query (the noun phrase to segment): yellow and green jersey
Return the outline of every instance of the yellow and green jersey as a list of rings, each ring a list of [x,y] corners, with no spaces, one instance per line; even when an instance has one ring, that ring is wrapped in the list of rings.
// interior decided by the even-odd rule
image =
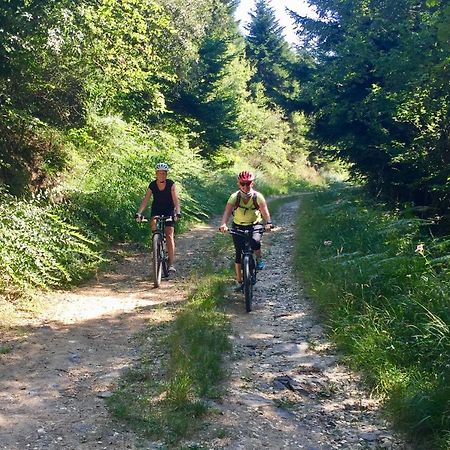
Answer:
[[[256,191],[253,191],[251,196],[246,203],[244,202],[243,195],[240,194],[240,191],[236,191],[228,199],[227,203],[233,205],[234,209],[234,217],[233,222],[239,225],[251,225],[259,223],[263,220],[258,206],[263,202],[265,202],[264,196],[260,193]]]

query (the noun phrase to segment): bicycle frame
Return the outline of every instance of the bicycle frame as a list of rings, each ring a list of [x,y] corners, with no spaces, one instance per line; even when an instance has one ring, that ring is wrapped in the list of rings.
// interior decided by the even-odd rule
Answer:
[[[241,266],[243,285],[244,296],[245,296],[246,311],[250,312],[252,308],[253,296],[253,286],[256,282],[256,275],[257,271],[253,248],[251,248],[251,239],[256,230],[248,230],[230,229],[228,233],[243,237],[244,237],[244,247],[241,253]],[[264,233],[264,229],[255,232],[262,234]]]
[[[156,288],[160,286],[162,275],[166,278],[169,276],[168,265],[168,254],[166,244],[166,234],[165,232],[166,222],[173,220],[173,216],[155,216],[152,218],[156,220],[156,228],[152,232],[152,263],[154,287]],[[152,219],[144,218],[143,217],[142,222],[148,222]]]

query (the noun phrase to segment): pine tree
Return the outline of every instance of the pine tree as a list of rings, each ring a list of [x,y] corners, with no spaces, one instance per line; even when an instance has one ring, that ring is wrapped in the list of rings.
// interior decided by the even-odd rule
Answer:
[[[289,78],[289,68],[295,58],[283,36],[283,27],[279,25],[273,9],[268,5],[267,0],[257,0],[255,4],[255,9],[250,13],[251,21],[247,27],[248,32],[246,54],[254,67],[255,71],[252,81],[254,91],[258,91],[262,87],[272,106],[278,105],[287,108],[289,99],[292,97],[292,92],[295,88]]]
[[[214,0],[211,16],[205,28],[205,35],[199,44],[196,60],[192,62],[187,78],[180,81],[176,94],[168,103],[169,108],[178,115],[177,122],[185,121],[192,134],[191,144],[201,149],[203,155],[213,154],[223,146],[231,147],[239,141],[242,133],[239,117],[242,105],[249,96],[247,87],[250,79],[250,70],[244,59],[244,41],[238,30],[234,17],[234,10],[237,4],[235,0]]]

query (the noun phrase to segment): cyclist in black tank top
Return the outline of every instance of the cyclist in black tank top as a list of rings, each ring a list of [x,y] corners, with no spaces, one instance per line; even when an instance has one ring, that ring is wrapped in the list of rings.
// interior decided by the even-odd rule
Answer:
[[[175,207],[174,201],[173,201],[171,189],[174,183],[171,179],[166,179],[164,184],[160,184],[157,180],[151,182],[148,187],[152,191],[153,199],[151,210],[151,216],[160,215],[174,215]]]
[[[169,271],[174,272],[175,268],[173,265],[175,253],[174,230],[174,222],[181,217],[180,205],[176,190],[175,183],[171,180],[166,178],[169,168],[166,163],[158,163],[155,168],[156,174],[156,179],[149,184],[147,191],[136,214],[136,219],[139,223],[141,219],[142,213],[145,209],[150,199],[153,197],[151,209],[151,217],[152,215],[151,227],[154,231],[156,227],[156,221],[152,218],[159,215],[173,216],[174,220],[166,223],[166,234],[169,263]]]

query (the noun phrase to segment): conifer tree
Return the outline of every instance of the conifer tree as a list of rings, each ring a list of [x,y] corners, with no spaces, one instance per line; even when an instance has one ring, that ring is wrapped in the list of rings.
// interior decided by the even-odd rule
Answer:
[[[289,99],[292,97],[292,92],[295,88],[290,80],[288,67],[294,62],[294,54],[290,49],[283,35],[283,27],[280,26],[275,16],[274,10],[269,6],[267,0],[257,0],[255,4],[255,9],[250,13],[251,21],[247,27],[248,32],[246,52],[247,56],[255,68],[255,72],[252,81],[254,91],[258,91],[261,85],[272,106],[278,105],[287,108]]]
[[[214,0],[213,5],[213,12],[205,29],[205,35],[200,44],[197,58],[192,64],[186,79],[180,81],[177,96],[167,103],[175,113],[180,115],[177,121],[184,121],[195,137],[192,144],[202,149],[204,155],[214,154],[221,146],[232,146],[238,142],[242,133],[238,119],[242,103],[247,99],[247,85],[249,81],[249,73],[238,65],[245,65],[244,58],[244,42],[238,31],[233,15],[237,3],[233,0]]]

